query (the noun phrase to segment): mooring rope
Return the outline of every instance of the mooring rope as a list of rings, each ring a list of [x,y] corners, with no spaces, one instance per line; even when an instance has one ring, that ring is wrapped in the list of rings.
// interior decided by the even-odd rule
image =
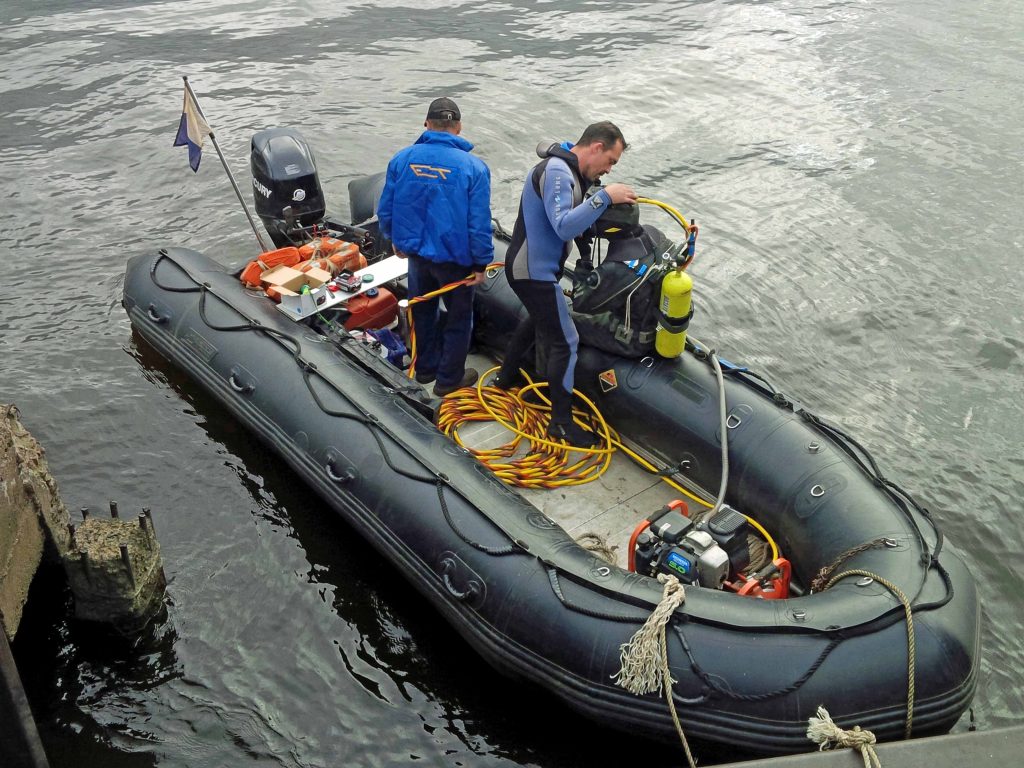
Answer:
[[[883,578],[871,572],[858,569],[852,569],[843,572],[831,578],[825,586],[826,590],[840,580],[849,576],[860,576],[872,579],[886,587],[903,605],[906,619],[908,644],[908,677],[907,712],[904,738],[909,739],[912,731],[915,690],[916,644],[912,608],[908,599],[899,587]]]
[[[644,624],[620,650],[621,669],[612,677],[619,686],[636,695],[655,692],[663,688],[673,721],[687,757],[690,768],[697,768],[678,716],[672,694],[672,686],[676,681],[672,678],[668,662],[666,627],[674,612],[685,600],[684,586],[673,575],[659,574],[657,579],[664,584],[663,598]]]
[[[819,744],[819,752],[835,748],[849,748],[858,750],[863,758],[864,768],[881,768],[881,763],[874,746],[877,737],[870,731],[864,730],[858,726],[846,731],[834,723],[827,710],[819,705],[816,716],[808,719],[807,737],[815,743]]]

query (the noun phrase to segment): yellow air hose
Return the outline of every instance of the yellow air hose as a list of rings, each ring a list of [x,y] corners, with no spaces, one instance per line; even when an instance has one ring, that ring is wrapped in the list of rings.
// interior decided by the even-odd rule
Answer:
[[[548,384],[534,382],[527,377],[527,386],[509,391],[483,385],[483,380],[499,368],[493,367],[482,375],[475,388],[466,387],[446,397],[439,408],[437,426],[441,431],[470,452],[507,484],[530,488],[552,488],[583,484],[599,478],[608,469],[617,437],[591,400],[577,391],[573,392],[586,404],[589,411],[574,409],[573,415],[576,422],[601,438],[601,447],[582,449],[549,439],[546,434],[551,402],[540,391]],[[499,447],[488,449],[478,449],[465,445],[458,429],[467,422],[494,422],[513,433],[511,439]],[[526,398],[534,394],[541,402],[532,402]]]
[[[686,218],[674,207],[661,201],[645,197],[638,197],[637,202],[641,204],[648,204],[660,208],[666,212],[677,221],[684,231],[689,232],[691,226],[687,222]]]

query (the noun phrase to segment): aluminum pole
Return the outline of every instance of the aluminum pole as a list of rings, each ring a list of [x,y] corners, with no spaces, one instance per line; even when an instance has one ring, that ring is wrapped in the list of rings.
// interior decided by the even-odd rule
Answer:
[[[206,122],[209,129],[208,135],[211,140],[241,205],[263,253],[269,250],[265,244],[257,226],[253,218],[216,140],[213,130],[209,127],[209,123],[188,80],[188,75],[183,76],[184,84],[200,114]]]

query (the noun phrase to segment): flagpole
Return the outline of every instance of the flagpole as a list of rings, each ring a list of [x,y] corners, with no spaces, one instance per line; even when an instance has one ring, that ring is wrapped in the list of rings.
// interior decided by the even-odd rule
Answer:
[[[191,87],[187,75],[183,75],[184,84],[202,118],[207,124],[209,136],[225,170],[259,244],[263,253],[269,250],[265,244],[254,220],[234,178],[216,139],[213,131],[209,124],[194,92]]]

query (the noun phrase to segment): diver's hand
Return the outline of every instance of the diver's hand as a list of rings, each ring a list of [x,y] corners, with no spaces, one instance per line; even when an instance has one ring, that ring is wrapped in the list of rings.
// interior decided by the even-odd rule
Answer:
[[[408,258],[408,254],[401,251],[392,245],[392,249],[395,256],[404,259]]]
[[[637,194],[630,186],[619,183],[613,183],[603,188],[611,199],[612,204],[626,203],[634,205],[637,201]]]
[[[484,271],[474,272],[469,276],[466,285],[470,286],[474,286],[482,284],[486,280],[486,275]]]

